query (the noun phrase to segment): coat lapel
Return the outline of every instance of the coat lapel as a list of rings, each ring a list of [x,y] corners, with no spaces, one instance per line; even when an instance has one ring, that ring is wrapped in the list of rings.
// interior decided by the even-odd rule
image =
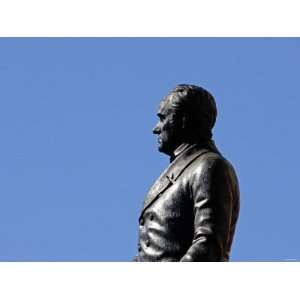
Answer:
[[[188,148],[175,159],[164,172],[163,172],[150,189],[144,201],[143,210],[142,208],[141,217],[146,208],[147,208],[156,200],[160,197],[161,194],[171,186],[185,169],[197,158],[203,154],[210,151],[208,147],[204,148],[197,145],[193,145]]]

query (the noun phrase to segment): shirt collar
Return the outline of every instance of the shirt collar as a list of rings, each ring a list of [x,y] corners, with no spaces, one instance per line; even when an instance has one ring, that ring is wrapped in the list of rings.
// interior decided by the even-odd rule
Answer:
[[[170,158],[170,162],[174,161],[174,159],[181,155],[184,152],[188,149],[194,145],[196,144],[182,143],[181,145],[174,150],[173,154]],[[202,145],[204,149],[205,148],[210,149],[210,151],[212,151],[220,154],[220,153],[215,144],[213,140],[208,140],[208,141],[201,143],[197,143],[198,145]]]
[[[181,145],[174,150],[173,154],[170,158],[170,162],[171,162],[177,157],[181,154],[188,148],[192,145],[187,143],[182,143]]]

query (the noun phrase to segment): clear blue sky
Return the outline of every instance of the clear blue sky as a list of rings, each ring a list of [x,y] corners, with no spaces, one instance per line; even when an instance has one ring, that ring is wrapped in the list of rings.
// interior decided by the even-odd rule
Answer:
[[[0,261],[130,261],[136,252],[139,214],[143,199],[151,184],[168,164],[168,157],[158,152],[156,139],[151,132],[156,120],[156,113],[160,99],[179,83],[193,83],[207,88],[216,98],[219,114],[214,132],[214,139],[219,148],[235,167],[240,181],[241,197],[241,211],[231,255],[231,261],[282,261],[288,259],[300,259],[299,153],[300,103],[300,39],[277,38],[258,39],[206,38],[117,38],[113,39],[97,38],[58,39],[2,38],[0,42],[0,138]]]

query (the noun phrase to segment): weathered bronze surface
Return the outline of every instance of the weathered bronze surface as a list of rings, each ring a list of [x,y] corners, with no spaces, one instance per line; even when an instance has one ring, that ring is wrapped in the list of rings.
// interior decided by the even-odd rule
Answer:
[[[230,163],[223,157],[216,147],[212,139],[212,129],[216,121],[217,111],[215,101],[212,95],[204,89],[197,86],[183,84],[178,86],[161,101],[158,113],[159,120],[152,132],[158,136],[159,151],[170,156],[170,164],[151,187],[145,199],[139,221],[139,233],[138,252],[133,261],[148,262],[171,261],[228,261],[232,242],[239,211],[239,192],[238,181],[234,170]]]

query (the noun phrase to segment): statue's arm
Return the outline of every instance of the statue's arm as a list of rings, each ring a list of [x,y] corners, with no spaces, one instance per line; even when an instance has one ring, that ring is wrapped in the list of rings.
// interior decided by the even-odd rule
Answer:
[[[134,255],[132,262],[139,262],[138,257],[138,255],[136,255],[135,257]]]
[[[224,255],[226,241],[229,237],[232,211],[232,183],[230,174],[230,170],[226,162],[220,157],[204,161],[204,166],[195,171],[195,173],[190,179],[190,197],[192,198],[194,207],[194,236],[192,244],[186,253],[180,261],[220,261]]]

